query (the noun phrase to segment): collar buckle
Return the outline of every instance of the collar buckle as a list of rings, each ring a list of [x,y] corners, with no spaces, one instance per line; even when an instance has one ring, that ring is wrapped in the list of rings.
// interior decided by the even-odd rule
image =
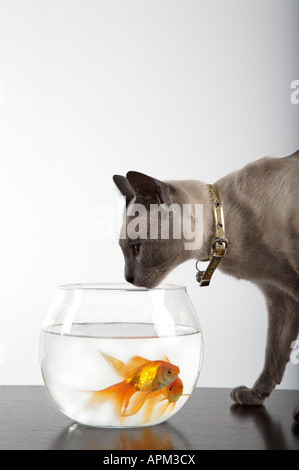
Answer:
[[[214,272],[222,258],[226,255],[228,247],[228,240],[225,236],[224,221],[223,211],[219,194],[217,188],[213,185],[208,185],[212,202],[215,226],[215,237],[212,242],[210,254],[208,258],[203,261],[209,261],[209,264],[206,270],[204,271],[199,270],[197,266],[198,262],[197,260],[196,265],[197,272],[196,279],[200,286],[201,287],[208,286],[210,282],[212,276]]]
[[[225,256],[227,252],[228,244],[228,239],[225,237],[221,237],[223,238],[215,238],[212,243],[211,248],[211,256],[213,256],[215,258],[221,258]]]

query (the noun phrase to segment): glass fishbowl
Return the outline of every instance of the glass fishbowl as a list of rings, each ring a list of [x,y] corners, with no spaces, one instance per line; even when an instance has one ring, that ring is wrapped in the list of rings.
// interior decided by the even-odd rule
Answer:
[[[69,417],[82,424],[101,427],[127,427],[150,426],[163,422],[181,409],[188,399],[196,386],[201,368],[203,356],[203,345],[202,334],[198,318],[185,287],[174,285],[162,285],[153,289],[139,288],[126,283],[103,284],[72,284],[59,286],[42,327],[40,342],[40,363],[43,379],[50,396],[58,408]]]

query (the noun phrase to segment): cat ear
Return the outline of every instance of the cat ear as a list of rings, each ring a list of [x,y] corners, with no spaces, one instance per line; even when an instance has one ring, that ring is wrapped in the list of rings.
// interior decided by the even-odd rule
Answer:
[[[113,175],[113,180],[122,195],[126,197],[126,204],[128,205],[129,203],[135,196],[134,192],[128,181],[126,177],[119,175]]]
[[[166,187],[167,185],[163,182],[139,172],[129,171],[126,176],[129,183],[136,195],[136,200],[147,203],[157,204],[166,203]]]

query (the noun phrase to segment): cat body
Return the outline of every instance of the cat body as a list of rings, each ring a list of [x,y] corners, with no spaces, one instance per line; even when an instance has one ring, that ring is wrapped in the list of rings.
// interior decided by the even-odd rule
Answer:
[[[264,294],[268,310],[268,333],[264,368],[252,388],[243,386],[235,388],[231,393],[231,398],[239,404],[250,405],[262,404],[277,384],[281,382],[291,351],[291,345],[296,339],[299,333],[299,150],[292,155],[282,158],[263,158],[247,165],[242,169],[225,176],[214,183],[219,193],[224,214],[225,232],[228,242],[228,251],[221,261],[218,269],[237,278],[249,280],[255,283]],[[125,278],[136,285],[151,288],[159,284],[167,274],[179,264],[189,259],[202,260],[209,255],[212,241],[215,236],[213,208],[208,185],[196,180],[178,181],[161,181],[137,172],[128,172],[126,177],[115,175],[114,180],[127,202],[126,212],[137,203],[145,205],[144,222],[149,222],[151,218],[150,208],[152,204],[176,205],[181,208],[190,205],[193,228],[200,226],[203,234],[201,246],[194,250],[186,249],[184,233],[180,238],[173,237],[171,229],[169,239],[155,238],[133,239],[128,236],[119,240],[125,259]],[[196,220],[195,204],[202,204],[203,210],[200,221]],[[126,226],[134,215],[124,219]],[[172,216],[170,228],[174,228],[175,221]],[[298,406],[294,418],[299,420]]]

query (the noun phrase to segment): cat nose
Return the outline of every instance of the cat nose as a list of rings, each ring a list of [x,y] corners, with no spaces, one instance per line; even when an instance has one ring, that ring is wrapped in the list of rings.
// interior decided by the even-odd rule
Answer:
[[[134,280],[134,276],[132,275],[125,275],[125,277],[126,281],[133,284]]]

